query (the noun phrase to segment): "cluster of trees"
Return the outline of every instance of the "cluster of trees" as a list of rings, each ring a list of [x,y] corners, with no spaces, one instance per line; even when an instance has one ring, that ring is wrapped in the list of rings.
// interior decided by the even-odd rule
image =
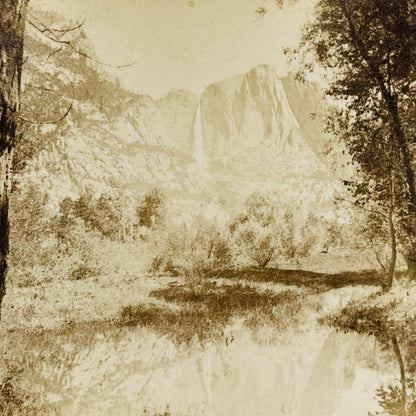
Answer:
[[[319,233],[314,226],[320,222],[311,213],[305,218],[298,208],[276,203],[270,196],[259,194],[252,194],[246,201],[247,208],[245,212],[237,218],[231,226],[231,230],[236,240],[240,242],[248,258],[252,259],[258,266],[265,267],[271,262],[278,260],[283,261],[305,257],[313,246],[319,241]],[[327,230],[321,230],[325,234]]]
[[[301,79],[318,66],[326,74],[328,82],[327,94],[340,103],[327,117],[328,131],[345,145],[357,170],[354,179],[346,182],[356,205],[375,213],[388,225],[391,253],[388,267],[389,287],[392,285],[398,246],[404,252],[410,276],[416,278],[416,190],[415,185],[416,163],[415,132],[416,108],[415,104],[416,82],[416,2],[411,0],[393,0],[388,2],[380,0],[319,0],[316,5],[316,19],[305,28],[300,46],[294,56],[303,61],[303,70],[299,75]]]
[[[323,247],[349,246],[360,238],[358,225],[346,224],[316,216],[292,204],[283,203],[277,193],[254,193],[247,198],[244,211],[226,224],[190,208],[180,208],[189,211],[190,224],[178,221],[175,214],[168,209],[167,197],[160,189],[155,188],[135,198],[128,198],[115,188],[103,194],[98,194],[86,188],[77,198],[65,198],[60,202],[58,211],[52,207],[47,193],[38,185],[27,185],[16,188],[12,201],[11,263],[13,267],[13,276],[20,276],[21,284],[32,284],[45,275],[51,276],[55,274],[56,279],[75,278],[86,278],[99,274],[105,267],[99,256],[114,243],[129,243],[133,247],[141,247],[152,272],[162,272],[199,278],[203,272],[231,268],[258,267],[273,267],[294,262],[308,255],[311,251],[320,252]],[[30,277],[37,272],[39,278]]]
[[[390,251],[385,269],[388,279],[387,289],[392,288],[398,249],[403,252],[408,268],[408,274],[411,279],[416,279],[416,128],[416,0],[318,0],[316,7],[316,19],[305,28],[300,48],[306,72],[318,66],[328,75],[329,86],[326,94],[340,103],[327,119],[329,132],[340,139],[347,149],[356,168],[356,176],[346,184],[356,205],[371,213],[369,226],[373,227],[375,238],[385,235]],[[380,414],[401,415],[413,414],[415,410],[414,394],[415,390],[414,380],[406,377],[406,365],[400,352],[396,332],[387,340],[392,346],[400,367],[400,386],[379,390],[378,400],[383,410]],[[379,328],[383,334],[388,335],[391,327],[382,327],[378,315],[368,320],[372,328]],[[406,321],[406,329],[412,332],[407,342],[408,349],[414,342],[414,322]],[[363,322],[363,312],[359,310],[359,321]]]
[[[247,198],[244,210],[227,224],[220,224],[214,219],[209,219],[201,215],[194,215],[191,224],[176,225],[170,222],[159,228],[149,239],[154,254],[153,270],[194,277],[198,277],[205,272],[231,268],[260,267],[278,267],[284,264],[295,263],[312,252],[320,252],[324,246],[337,246],[350,245],[353,240],[349,238],[353,232],[358,236],[358,228],[339,223],[336,219],[331,220],[304,212],[301,207],[279,201],[278,195],[271,193],[254,193]]]
[[[17,279],[16,285],[32,285],[39,281],[50,279],[86,278],[106,272],[103,259],[109,254],[105,252],[111,244],[130,243],[138,245],[148,239],[152,232],[163,223],[165,216],[165,196],[160,190],[154,189],[135,199],[123,199],[121,193],[116,190],[99,195],[87,189],[77,198],[66,198],[60,202],[58,211],[41,185],[25,184],[25,186],[19,186],[12,195],[11,214],[12,227],[10,236],[11,252],[9,256],[9,262],[12,268],[12,276]]]
[[[26,107],[24,114],[21,110],[22,75],[25,63],[27,68],[29,64],[25,56],[25,43],[37,43],[39,53],[46,53],[45,59],[51,56],[69,62],[76,71],[86,59],[101,64],[88,50],[88,46],[82,28],[83,22],[71,26],[64,22],[56,22],[56,16],[52,18],[46,14],[36,17],[34,13],[28,14],[30,0],[5,0],[1,2],[0,15],[0,176],[0,308],[5,291],[5,281],[7,269],[7,259],[9,252],[9,201],[11,196],[13,168],[24,166],[25,157],[39,151],[44,147],[45,143],[33,143],[33,137],[40,137],[36,133],[37,125],[59,122],[67,116],[73,107],[68,97],[82,96],[83,92],[93,89],[99,106],[108,95],[108,91],[119,93],[120,89],[113,88],[112,83],[103,81],[98,85],[94,81],[96,72],[92,68],[86,76],[88,87],[84,84],[65,88],[58,101],[54,95],[54,88],[41,88],[31,85],[31,92],[25,91],[26,96],[32,96],[42,90],[45,95],[49,94],[48,105],[51,101],[56,104],[53,109],[41,115],[41,120],[27,119],[27,115],[39,114],[39,100],[23,100]],[[38,42],[33,38],[28,38],[25,34],[27,26],[45,39],[49,46]],[[112,107],[115,112],[120,110]],[[75,55],[79,59],[72,59]],[[60,82],[56,78],[53,82]],[[124,94],[126,98],[130,95]]]
[[[60,204],[59,220],[61,224],[61,229],[67,229],[77,221],[82,220],[83,224],[87,231],[93,231],[98,232],[101,236],[116,241],[127,242],[131,242],[146,238],[146,234],[151,230],[161,225],[164,219],[165,211],[165,196],[157,187],[148,192],[140,199],[123,200],[122,195],[114,189],[113,192],[99,195],[95,195],[91,190],[86,190],[75,200],[68,197],[63,200]]]

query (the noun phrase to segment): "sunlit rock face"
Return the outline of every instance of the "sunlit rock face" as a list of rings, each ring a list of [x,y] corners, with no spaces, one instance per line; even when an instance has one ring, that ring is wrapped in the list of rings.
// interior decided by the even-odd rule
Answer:
[[[189,152],[191,145],[189,141],[189,135],[191,128],[194,123],[194,118],[198,103],[198,98],[196,94],[186,90],[172,90],[169,94],[157,101],[158,108],[163,116],[165,125],[176,145],[180,147],[183,151]]]
[[[287,99],[283,84],[272,67],[266,66],[258,66],[245,75],[240,75],[212,85],[207,88],[201,97],[202,123],[204,138],[204,147],[209,157],[215,160],[219,159],[224,160],[246,149],[252,148],[262,144],[275,148],[282,153],[300,150],[306,144],[301,136],[298,123],[292,112]]]
[[[225,199],[238,199],[260,189],[272,189],[293,188],[295,178],[295,187],[299,188],[300,182],[327,182],[329,172],[318,156],[323,143],[320,124],[311,118],[311,113],[322,111],[319,105],[319,91],[315,85],[303,86],[295,81],[292,75],[281,80],[272,66],[261,65],[244,74],[233,77],[208,86],[200,97],[200,109],[195,110],[194,125],[190,130],[190,151],[197,160],[206,161],[212,178],[211,185],[219,195]],[[195,135],[196,125],[200,125],[200,136]]]
[[[251,192],[278,188],[286,193],[298,189],[323,188],[312,192],[316,195],[326,195],[324,183],[328,175],[324,166],[316,155],[321,146],[320,126],[310,120],[310,112],[320,112],[318,93],[315,86],[297,84],[291,76],[280,79],[273,67],[261,65],[244,74],[209,85],[200,97],[189,91],[175,89],[161,99],[135,94],[124,90],[75,54],[52,54],[53,49],[38,38],[27,38],[27,52],[30,57],[25,67],[23,85],[22,110],[28,118],[39,108],[44,108],[48,119],[61,116],[72,101],[71,113],[60,122],[47,128],[39,128],[29,133],[34,142],[46,145],[32,156],[21,175],[40,185],[42,189],[51,194],[56,205],[66,196],[76,197],[86,186],[101,193],[116,185],[133,193],[140,193],[156,186],[181,198],[208,193],[227,202],[230,207],[243,200]],[[52,55],[46,64],[35,52],[45,48],[45,55]],[[58,96],[59,101],[55,107],[50,103]],[[53,93],[44,93],[52,87]]]
[[[317,83],[307,82],[303,82],[297,81],[294,74],[289,74],[281,79],[290,108],[298,123],[302,135],[309,147],[324,161],[323,154],[325,150],[327,138],[323,132],[324,128],[324,117],[326,109],[325,102],[322,96],[322,92]]]
[[[126,107],[121,121],[133,128],[133,134],[131,138],[132,142],[138,142],[144,145],[153,146],[160,146],[168,149],[173,147],[174,143],[167,127],[165,119],[157,106],[156,102],[150,96],[138,96],[129,101]],[[126,132],[127,125],[124,125],[120,133]],[[126,135],[122,133],[122,137]]]
[[[114,183],[136,192],[158,186],[168,190],[184,192],[191,192],[194,188],[193,180],[188,174],[187,167],[193,160],[177,147],[165,124],[164,118],[151,97],[136,97],[125,104],[123,114],[109,118],[103,116],[101,120],[94,120],[92,116],[102,114],[98,108],[92,108],[92,114],[86,113],[79,117],[78,112],[82,112],[81,103],[75,101],[73,105],[75,110],[74,117],[67,122],[68,126],[57,126],[49,135],[53,134],[48,147],[28,163],[26,173],[32,180],[36,180],[55,197],[62,198],[68,195],[75,195],[87,186],[99,193],[104,192]]]
[[[33,128],[25,133],[36,145],[30,147],[36,149],[25,163],[25,169],[19,172],[21,184],[33,182],[50,195],[52,205],[57,206],[61,200],[67,196],[75,197],[87,187],[98,193],[104,192],[115,185],[133,194],[140,193],[156,186],[168,191],[184,194],[194,193],[197,182],[188,171],[188,166],[193,163],[187,144],[197,102],[196,95],[185,91],[173,91],[165,98],[156,100],[149,96],[134,94],[124,90],[106,75],[97,71],[89,63],[70,51],[59,54],[52,54],[54,48],[43,43],[43,38],[29,35],[26,40],[28,59],[23,76],[22,111],[26,118],[35,119],[41,108],[47,120],[61,118],[71,102],[71,112],[58,123]],[[45,56],[52,55],[45,61],[43,56],[39,57],[39,51],[44,51]]]

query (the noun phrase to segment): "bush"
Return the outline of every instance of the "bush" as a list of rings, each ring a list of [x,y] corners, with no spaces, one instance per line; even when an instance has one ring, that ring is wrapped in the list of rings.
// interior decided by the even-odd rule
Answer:
[[[281,242],[278,237],[279,232],[275,224],[271,224],[263,226],[258,223],[249,220],[240,224],[236,228],[236,230],[233,235],[235,243],[241,250],[243,255],[260,267],[265,267],[272,261],[276,259],[281,247]]]
[[[143,196],[143,199],[139,205],[136,210],[136,214],[139,220],[139,225],[149,228],[153,228],[160,225],[164,222],[166,213],[165,204],[166,206],[166,198],[162,191],[157,188],[155,188]]]
[[[239,263],[246,265],[255,265],[263,268],[274,262],[291,260],[306,256],[309,252],[312,246],[316,243],[317,237],[315,233],[311,231],[314,220],[312,216],[305,217],[299,210],[284,205],[278,206],[276,202],[270,197],[258,194],[253,194],[248,198],[246,212],[242,213],[231,226],[232,235],[235,246],[239,248]]]
[[[151,242],[155,254],[153,259],[151,268],[153,272],[167,272],[175,276],[182,275],[188,278],[198,278],[205,270],[217,270],[231,266],[232,256],[229,239],[229,233],[227,229],[221,230],[213,223],[202,217],[197,217],[190,227],[184,225],[173,227],[168,231],[161,231],[154,234]]]

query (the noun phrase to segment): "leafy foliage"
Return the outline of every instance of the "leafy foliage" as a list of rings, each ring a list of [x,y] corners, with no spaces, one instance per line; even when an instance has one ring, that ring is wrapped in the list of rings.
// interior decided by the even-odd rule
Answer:
[[[162,192],[158,188],[154,188],[148,193],[144,197],[142,201],[136,210],[136,214],[139,220],[139,225],[144,226],[149,228],[153,228],[161,225],[164,220],[165,210],[165,197]]]
[[[416,390],[415,386],[416,374],[416,317],[413,311],[413,296],[414,285],[409,285],[405,291],[403,287],[393,295],[389,293],[376,293],[362,303],[358,302],[352,302],[336,314],[327,317],[321,320],[341,330],[351,330],[356,332],[375,336],[385,351],[391,353],[396,368],[400,368],[400,379],[386,385],[381,385],[377,391],[376,398],[383,411],[374,413],[373,415],[398,416],[414,414],[416,407]]]
[[[316,20],[305,29],[301,45],[306,71],[312,70],[317,64],[327,72],[330,83],[327,93],[341,104],[328,118],[328,129],[344,142],[356,168],[357,178],[348,183],[357,203],[385,213],[391,205],[401,227],[400,239],[407,252],[412,253],[408,257],[410,264],[414,254],[414,246],[416,210],[414,128],[415,111],[416,39],[413,32],[415,1],[395,0],[390,2],[366,0],[320,0],[316,7]]]
[[[208,270],[215,270],[230,267],[232,260],[232,252],[229,235],[226,229],[220,229],[216,223],[198,215],[193,221],[192,226],[182,225],[171,226],[164,231],[159,230],[154,234],[151,243],[154,247],[155,257],[153,263],[153,269],[156,271],[166,271],[176,275],[183,275],[189,278],[194,279],[200,277],[203,271]]]
[[[231,226],[232,235],[236,245],[241,249],[243,255],[256,265],[264,268],[273,261],[294,259],[307,255],[318,236],[312,231],[314,220],[312,215],[305,219],[299,211],[295,212],[287,206],[279,206],[270,196],[259,194],[252,194],[247,200],[245,213],[241,214]]]

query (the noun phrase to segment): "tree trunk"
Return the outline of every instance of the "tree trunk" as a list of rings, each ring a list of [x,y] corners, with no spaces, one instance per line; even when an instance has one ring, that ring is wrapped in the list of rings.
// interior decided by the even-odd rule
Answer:
[[[416,212],[416,201],[415,174],[411,165],[411,159],[409,147],[405,136],[400,118],[398,106],[398,99],[397,95],[392,94],[390,89],[389,80],[385,80],[376,62],[369,54],[367,49],[354,24],[352,14],[348,9],[345,0],[339,0],[340,7],[347,21],[351,34],[353,43],[367,64],[374,79],[378,83],[381,95],[386,104],[387,108],[392,120],[393,128],[393,132],[398,143],[401,154],[403,158],[404,172],[407,184],[409,195],[409,200],[408,209],[413,219]]]
[[[390,113],[392,117],[395,136],[403,159],[403,167],[409,195],[407,210],[408,209],[409,221],[406,227],[408,231],[408,236],[410,241],[406,258],[406,262],[408,267],[408,277],[411,279],[416,279],[416,199],[415,176],[411,162],[411,156],[408,144],[402,129],[401,121],[399,115],[397,97],[395,96],[390,98],[390,103],[388,103]]]
[[[415,280],[416,280],[416,242],[413,242],[406,255],[407,273],[409,278]]]
[[[363,40],[354,24],[352,12],[348,10],[345,0],[339,0],[339,5],[348,24],[350,31],[353,43],[367,64],[370,71],[374,79],[379,85],[381,95],[385,103],[392,122],[392,132],[399,148],[402,159],[402,163],[403,175],[406,180],[406,184],[408,189],[408,201],[407,208],[409,216],[409,222],[408,226],[411,243],[409,249],[408,262],[407,260],[409,275],[412,278],[416,278],[416,200],[415,173],[412,166],[412,157],[400,117],[398,104],[399,104],[397,95],[391,93],[391,89],[390,80],[386,80],[381,71],[376,61],[370,56]]]
[[[394,222],[394,207],[395,203],[394,196],[394,183],[392,178],[391,181],[391,196],[390,200],[388,218],[390,238],[390,246],[391,252],[387,280],[387,290],[392,289],[395,267],[396,267],[397,251],[396,232]]]
[[[393,96],[385,97],[391,117],[392,117],[394,134],[397,140],[403,160],[403,167],[407,185],[409,194],[408,212],[414,220],[416,216],[416,197],[415,178],[415,174],[411,165],[411,157],[409,147],[405,135],[403,131],[398,109],[398,101],[397,96]]]
[[[20,99],[22,66],[23,66],[24,37],[26,13],[29,0],[2,0],[0,8],[0,317],[2,300],[5,294],[5,282],[7,270],[7,257],[9,250],[9,201],[11,189],[12,175],[13,151],[15,144],[16,132]]]
[[[416,279],[416,199],[415,174],[411,162],[411,156],[408,143],[402,129],[401,121],[399,115],[397,97],[393,96],[388,103],[389,109],[393,122],[393,127],[395,135],[402,157],[403,168],[409,194],[407,210],[408,210],[409,219],[406,226],[410,242],[407,248],[406,262],[408,267],[408,277],[411,279]]]

